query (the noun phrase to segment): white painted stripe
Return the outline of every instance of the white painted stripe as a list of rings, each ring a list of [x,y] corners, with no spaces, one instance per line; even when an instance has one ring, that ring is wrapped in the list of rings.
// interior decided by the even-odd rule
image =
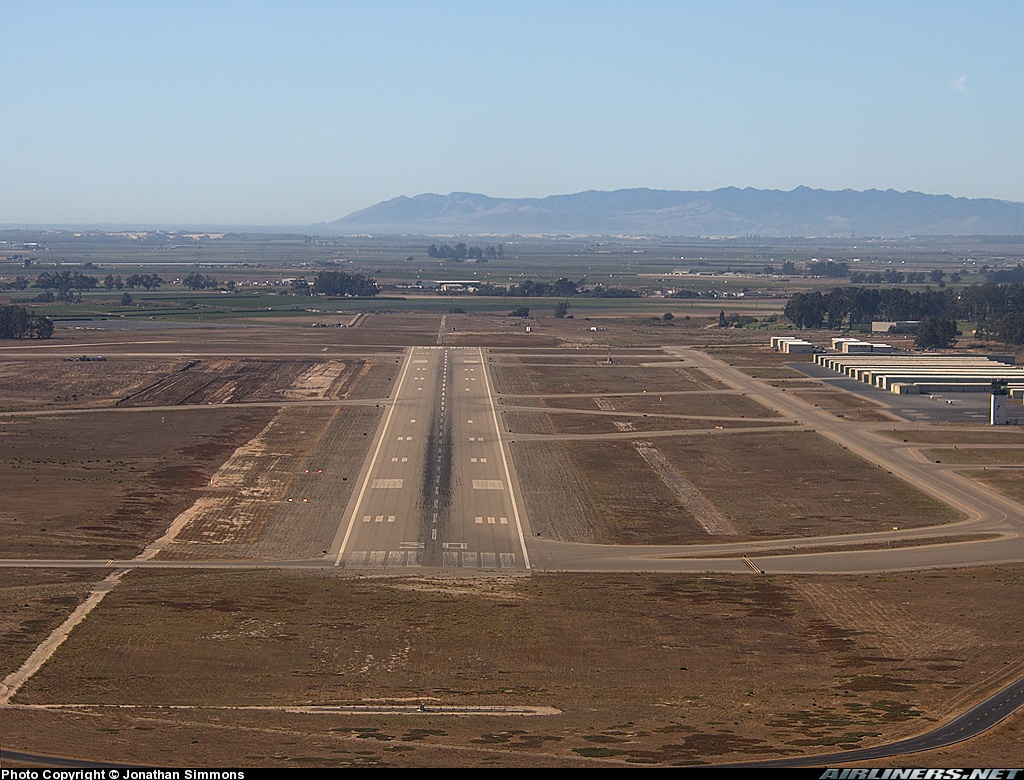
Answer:
[[[474,568],[477,566],[477,553],[473,552],[464,552],[462,556],[462,563],[463,567],[467,567]]]
[[[384,563],[385,551],[372,551],[368,554],[367,565],[370,566],[383,567]]]
[[[372,519],[370,515],[366,515],[362,517],[362,522],[367,523],[371,522],[371,518]]]
[[[482,489],[503,490],[503,484],[501,480],[481,480],[476,479],[472,480],[472,489]]]
[[[491,382],[486,368],[484,372],[485,383],[493,421],[497,435],[505,474],[510,486],[509,495],[513,510],[513,514],[524,560],[524,568],[530,569],[530,563],[527,550],[514,489],[512,489],[512,481],[504,446],[501,436],[501,428],[498,421],[496,408],[494,402]],[[481,363],[484,364],[484,356],[482,347],[478,347],[478,353]]]
[[[480,555],[481,560],[480,564],[482,568],[487,568],[492,569],[496,567],[496,558],[495,553],[489,552],[482,552]]]
[[[482,524],[483,522],[483,517],[481,516],[475,516],[474,520],[476,524]]]
[[[515,568],[515,555],[512,553],[500,553],[500,567],[503,569],[510,569]]]
[[[372,482],[371,487],[375,489],[395,489],[403,487],[403,479],[387,478],[389,479],[374,479]]]

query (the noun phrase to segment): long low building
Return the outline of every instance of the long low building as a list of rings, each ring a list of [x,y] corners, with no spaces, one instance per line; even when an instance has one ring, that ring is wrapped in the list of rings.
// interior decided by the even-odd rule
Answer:
[[[1011,396],[1020,397],[1024,392],[1024,369],[986,356],[972,355],[901,355],[817,354],[814,359],[817,364],[876,387],[898,393],[929,392],[990,392],[994,380],[1007,382]]]

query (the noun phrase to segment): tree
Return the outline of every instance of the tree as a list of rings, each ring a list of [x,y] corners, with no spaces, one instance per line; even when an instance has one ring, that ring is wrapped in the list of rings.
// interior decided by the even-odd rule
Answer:
[[[662,317],[662,320],[667,322],[673,320],[674,316],[672,312],[665,312]]]
[[[918,333],[915,342],[915,346],[920,349],[945,348],[951,347],[957,340],[958,332],[955,320],[931,316],[921,317]]]
[[[314,281],[313,288],[314,294],[320,294],[337,297],[373,297],[379,294],[380,288],[375,279],[361,274],[352,274],[334,271],[320,271]]]
[[[98,282],[95,277],[83,275],[79,272],[62,271],[58,273],[42,272],[36,279],[32,286],[43,289],[49,294],[52,289],[57,291],[56,299],[69,302],[75,300],[74,291],[79,291],[79,298],[81,291],[97,287]]]
[[[523,306],[517,308],[509,313],[507,316],[512,317],[529,318],[530,314],[530,311],[528,307]]]
[[[183,283],[189,290],[196,291],[206,289],[215,289],[218,285],[217,280],[211,276],[205,276],[194,271],[183,279]]]
[[[554,310],[554,318],[565,318],[571,306],[570,301],[564,300],[557,303]]]
[[[29,313],[23,306],[7,305],[0,305],[0,338],[8,338],[15,339],[32,338],[47,339],[52,336],[54,328],[53,321],[47,317]]]
[[[791,297],[784,310],[784,315],[799,328],[820,328],[824,321],[826,310],[826,301],[824,296],[819,292],[799,293]]]

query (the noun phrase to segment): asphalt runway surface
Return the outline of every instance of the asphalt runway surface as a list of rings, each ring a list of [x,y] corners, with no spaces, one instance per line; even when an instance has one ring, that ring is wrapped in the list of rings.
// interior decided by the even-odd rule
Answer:
[[[457,568],[512,572],[529,569],[521,520],[502,443],[482,350],[478,348],[414,347],[408,352],[397,385],[394,399],[371,448],[372,454],[330,551],[335,565],[350,569],[406,569],[410,567]]]

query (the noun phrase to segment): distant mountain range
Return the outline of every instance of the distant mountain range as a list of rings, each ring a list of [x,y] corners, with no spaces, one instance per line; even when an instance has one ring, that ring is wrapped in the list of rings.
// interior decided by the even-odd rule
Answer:
[[[535,198],[496,198],[474,193],[423,194],[412,197],[401,196],[366,208],[327,224],[339,233],[660,235],[667,236],[744,236],[894,237],[936,235],[1024,235],[1024,203],[987,199],[973,199],[890,190],[842,191],[817,190],[801,186],[791,191],[727,188],[710,191],[677,191],[642,189],[595,191]]]

